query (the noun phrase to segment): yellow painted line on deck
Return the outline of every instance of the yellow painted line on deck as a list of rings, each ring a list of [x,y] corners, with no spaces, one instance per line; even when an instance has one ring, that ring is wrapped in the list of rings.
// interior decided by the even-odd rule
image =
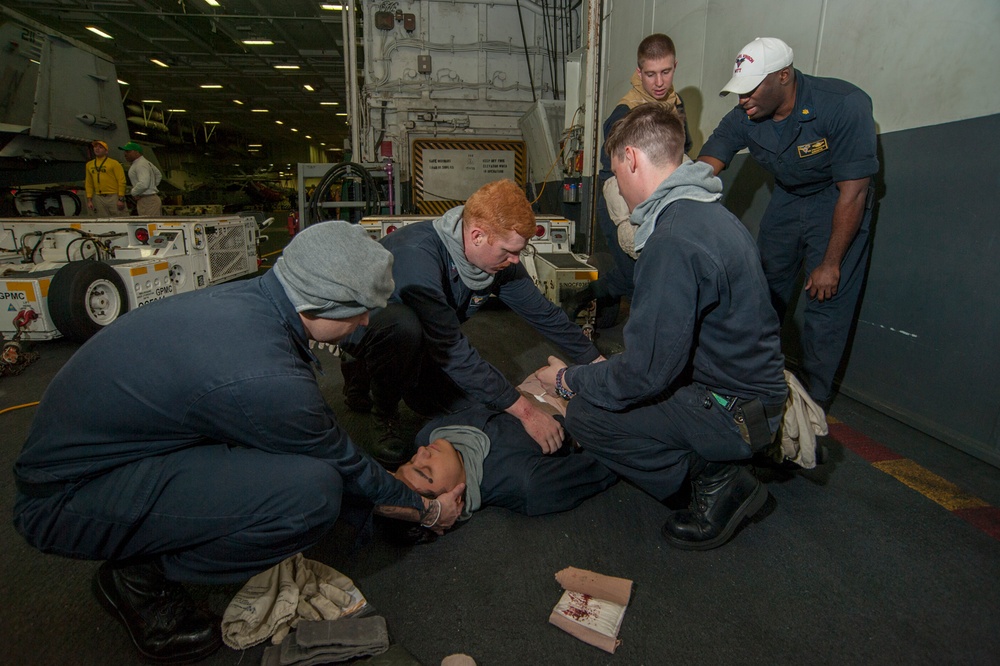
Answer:
[[[872,466],[892,476],[904,484],[932,500],[950,511],[969,508],[988,507],[988,503],[964,491],[956,485],[922,467],[911,460],[905,459],[898,459],[876,462],[872,463]]]

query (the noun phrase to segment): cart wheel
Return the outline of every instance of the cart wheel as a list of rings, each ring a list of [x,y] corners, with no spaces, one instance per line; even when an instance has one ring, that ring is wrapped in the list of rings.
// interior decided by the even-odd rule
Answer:
[[[123,314],[128,311],[128,299],[123,281],[114,269],[108,265],[97,261],[83,260],[68,263],[58,271],[51,281],[48,297],[48,307],[53,323],[62,335],[70,340],[82,343]]]

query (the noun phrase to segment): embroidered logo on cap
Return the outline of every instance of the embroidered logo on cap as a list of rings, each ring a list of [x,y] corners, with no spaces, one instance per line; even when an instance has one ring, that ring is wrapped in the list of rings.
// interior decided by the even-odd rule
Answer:
[[[797,150],[799,158],[804,158],[813,156],[828,150],[829,148],[828,143],[826,138],[824,138],[810,143],[797,146]]]
[[[734,70],[734,74],[739,73],[744,62],[749,61],[752,65],[754,62],[753,58],[748,55],[744,54],[737,55],[737,57],[735,62],[736,66]]]

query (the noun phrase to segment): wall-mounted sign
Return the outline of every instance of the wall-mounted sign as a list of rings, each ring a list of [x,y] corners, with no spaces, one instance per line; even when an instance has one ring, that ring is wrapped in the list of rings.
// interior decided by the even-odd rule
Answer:
[[[522,141],[501,140],[493,141],[472,141],[448,139],[416,139],[413,144],[413,189],[414,201],[421,214],[440,214],[455,206],[460,205],[473,193],[483,185],[496,180],[511,179],[524,188],[526,176],[525,146]]]

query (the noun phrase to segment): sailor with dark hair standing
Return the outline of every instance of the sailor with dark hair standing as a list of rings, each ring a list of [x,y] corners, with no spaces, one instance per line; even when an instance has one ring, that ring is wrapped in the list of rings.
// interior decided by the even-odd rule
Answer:
[[[129,179],[132,185],[131,194],[136,202],[136,212],[139,217],[162,216],[162,203],[158,188],[163,176],[159,169],[143,155],[144,148],[136,142],[129,142],[124,146],[120,147],[130,164],[129,173]]]
[[[774,38],[757,38],[738,53],[732,77],[719,94],[738,94],[738,105],[724,117],[701,151],[698,160],[711,165],[716,176],[743,147],[758,164],[774,176],[776,186],[761,222],[757,241],[775,309],[783,320],[793,298],[798,276],[804,267],[808,299],[801,341],[803,379],[810,396],[826,410],[832,401],[834,377],[844,354],[862,290],[869,252],[869,234],[874,198],[872,178],[877,172],[876,135],[871,98],[862,90],[842,80],[805,75],[792,67],[793,51],[785,42]]]

